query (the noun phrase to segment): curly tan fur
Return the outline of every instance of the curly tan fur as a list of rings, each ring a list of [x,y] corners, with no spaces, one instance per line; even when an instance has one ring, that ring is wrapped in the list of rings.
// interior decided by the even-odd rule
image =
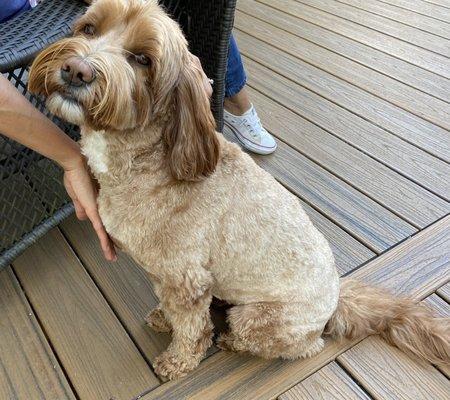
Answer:
[[[147,320],[156,330],[172,330],[172,343],[154,362],[156,373],[171,379],[184,375],[198,365],[212,341],[212,325],[209,309],[213,296],[234,306],[228,312],[230,331],[220,337],[220,346],[237,351],[247,351],[262,357],[282,357],[290,359],[310,356],[320,351],[323,345],[321,334],[328,320],[334,316],[328,326],[334,334],[389,332],[389,338],[397,343],[405,343],[400,329],[389,330],[377,329],[376,318],[368,331],[358,313],[359,304],[346,299],[347,285],[343,288],[338,312],[333,315],[339,300],[339,281],[330,247],[325,239],[312,224],[296,198],[253,162],[251,158],[214,131],[214,122],[198,69],[192,64],[186,41],[178,25],[166,15],[155,0],[97,0],[76,23],[74,37],[62,40],[46,49],[35,61],[30,71],[30,90],[47,96],[48,108],[61,117],[81,126],[81,147],[100,186],[98,201],[100,215],[110,236],[149,273],[160,301],[160,308],[152,312]],[[87,85],[75,88],[63,83],[60,70],[64,61],[71,57],[80,57],[95,71],[95,79]],[[409,322],[397,312],[382,325],[406,326],[405,334],[424,331],[419,325],[435,326],[425,314],[411,311]],[[439,328],[430,328],[428,332],[436,333],[435,346],[443,357],[447,357]],[[134,54],[144,55],[152,62],[145,66],[134,62]],[[416,333],[412,346],[431,344]],[[429,358],[429,351],[424,348],[418,353]],[[86,24],[90,24],[91,35],[84,34]],[[383,306],[394,306],[396,302],[390,301]],[[375,303],[377,293],[369,300]]]
[[[368,286],[355,280],[345,279],[341,282],[341,291],[337,309],[328,323],[324,333],[337,338],[359,339],[372,334],[379,334],[391,344],[396,346],[402,350],[416,355],[432,363],[445,365],[450,363],[450,319],[435,317],[430,309],[407,298],[398,298],[381,289]]]

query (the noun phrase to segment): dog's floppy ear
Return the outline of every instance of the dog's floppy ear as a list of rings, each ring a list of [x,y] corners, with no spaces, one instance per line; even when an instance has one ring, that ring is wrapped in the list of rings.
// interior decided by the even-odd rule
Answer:
[[[200,70],[193,65],[188,65],[182,70],[172,95],[173,109],[172,119],[166,123],[163,132],[163,139],[167,147],[167,156],[172,175],[178,180],[197,181],[213,173],[219,158],[219,144],[215,130],[215,121],[211,112],[208,97],[205,90]]]

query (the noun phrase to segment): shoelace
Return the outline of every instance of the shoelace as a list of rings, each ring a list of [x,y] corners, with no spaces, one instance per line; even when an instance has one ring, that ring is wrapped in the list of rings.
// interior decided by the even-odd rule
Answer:
[[[247,128],[253,138],[258,139],[260,136],[260,134],[262,127],[259,117],[252,116],[252,120],[254,121],[250,121],[246,118],[242,119],[242,124]],[[258,129],[258,131],[255,131],[254,127],[256,126]]]

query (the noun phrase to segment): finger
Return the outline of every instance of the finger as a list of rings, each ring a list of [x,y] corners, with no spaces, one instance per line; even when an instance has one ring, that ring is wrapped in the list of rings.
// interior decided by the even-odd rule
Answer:
[[[76,199],[72,199],[74,204],[75,210],[76,215],[79,220],[86,220],[87,218],[86,212],[85,211],[80,202]]]
[[[106,259],[110,261],[116,261],[117,257],[113,244],[106,231],[96,210],[91,210],[86,212],[99,239],[102,250]]]

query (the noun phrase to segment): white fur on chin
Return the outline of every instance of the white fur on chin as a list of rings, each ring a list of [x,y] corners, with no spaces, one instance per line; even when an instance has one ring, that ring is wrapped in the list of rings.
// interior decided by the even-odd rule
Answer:
[[[47,98],[46,105],[50,112],[60,117],[69,122],[77,125],[81,125],[84,123],[85,119],[84,111],[80,105],[72,101],[66,99],[58,93],[53,93]]]

